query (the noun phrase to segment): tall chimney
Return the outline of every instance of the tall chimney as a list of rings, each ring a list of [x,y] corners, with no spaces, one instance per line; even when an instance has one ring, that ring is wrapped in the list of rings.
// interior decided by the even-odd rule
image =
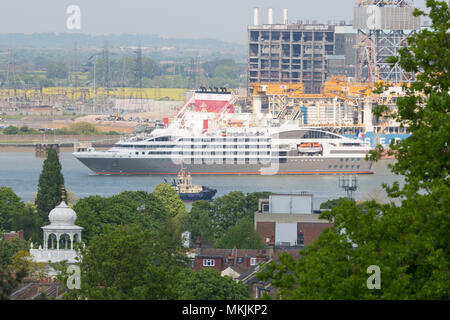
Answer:
[[[283,10],[283,24],[288,24],[288,10],[289,9],[285,8]]]
[[[270,8],[268,10],[268,24],[273,24],[273,10],[274,9]]]
[[[253,12],[253,25],[255,26],[259,25],[259,9],[258,7],[254,7]]]

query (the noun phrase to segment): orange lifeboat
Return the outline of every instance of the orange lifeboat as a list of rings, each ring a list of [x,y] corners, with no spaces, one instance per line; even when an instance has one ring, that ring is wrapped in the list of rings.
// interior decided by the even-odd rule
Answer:
[[[322,144],[315,142],[303,142],[305,143],[300,143],[298,146],[298,151],[301,153],[309,153],[307,154],[319,153],[323,151],[323,147]]]

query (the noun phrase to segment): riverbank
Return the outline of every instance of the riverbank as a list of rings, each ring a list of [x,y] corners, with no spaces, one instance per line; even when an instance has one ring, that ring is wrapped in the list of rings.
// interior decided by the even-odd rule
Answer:
[[[72,148],[73,150],[74,143],[83,142],[90,142],[95,147],[112,147],[121,137],[117,135],[95,135],[91,136],[87,135],[49,135],[37,134],[35,135],[0,135],[0,150],[5,150],[5,148],[18,148],[19,150],[23,149],[34,148],[36,144],[57,144],[64,148]]]

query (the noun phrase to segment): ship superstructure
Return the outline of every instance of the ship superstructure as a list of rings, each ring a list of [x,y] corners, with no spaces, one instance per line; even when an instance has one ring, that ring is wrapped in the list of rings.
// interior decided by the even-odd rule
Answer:
[[[107,151],[97,151],[91,148],[84,152],[76,152],[72,154],[97,174],[177,174],[183,162],[188,171],[194,174],[330,174],[355,173],[371,173],[371,163],[364,160],[371,147],[362,141],[314,128],[300,126],[299,123],[286,121],[282,122],[267,118],[262,118],[261,115],[228,113],[218,119],[216,113],[185,111],[181,118],[176,119],[165,128],[156,129],[149,134],[140,135],[119,141],[114,147]]]

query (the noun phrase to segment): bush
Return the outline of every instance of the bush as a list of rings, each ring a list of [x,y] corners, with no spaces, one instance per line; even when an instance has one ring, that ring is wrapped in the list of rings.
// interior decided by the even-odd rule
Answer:
[[[19,133],[19,129],[17,127],[13,126],[8,126],[7,128],[3,130],[3,133],[9,135],[14,135]]]

